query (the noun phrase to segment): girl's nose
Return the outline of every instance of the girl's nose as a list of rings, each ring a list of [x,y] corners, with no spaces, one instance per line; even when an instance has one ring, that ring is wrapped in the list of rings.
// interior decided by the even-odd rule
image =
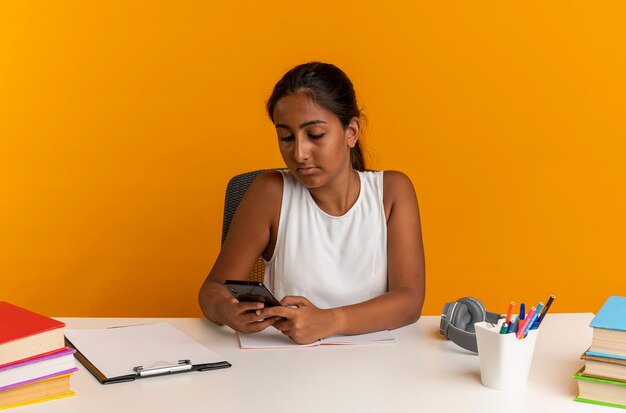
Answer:
[[[294,160],[299,163],[302,163],[310,158],[310,147],[309,143],[306,138],[300,137],[295,137],[294,154]]]

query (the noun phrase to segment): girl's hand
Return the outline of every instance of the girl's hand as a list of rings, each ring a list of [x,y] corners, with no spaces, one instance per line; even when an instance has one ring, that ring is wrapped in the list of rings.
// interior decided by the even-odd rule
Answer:
[[[331,310],[324,310],[317,307],[304,297],[298,296],[286,296],[281,301],[281,307],[269,307],[257,310],[256,315],[260,317],[271,317],[277,319],[272,323],[276,328],[289,337],[295,342],[299,344],[308,344],[329,336],[334,334],[336,330],[336,322],[334,314]]]
[[[239,332],[246,333],[252,333],[261,331],[275,323],[280,317],[266,316],[261,316],[256,314],[264,308],[264,304],[256,302],[239,302],[235,297],[229,297],[224,299],[220,306],[220,318],[222,322]]]

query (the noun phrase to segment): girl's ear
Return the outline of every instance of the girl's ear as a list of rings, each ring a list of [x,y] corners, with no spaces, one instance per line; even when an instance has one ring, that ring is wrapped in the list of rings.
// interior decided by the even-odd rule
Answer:
[[[360,136],[361,128],[360,121],[357,117],[353,117],[350,122],[345,129],[345,135],[347,143],[350,149],[355,147]]]

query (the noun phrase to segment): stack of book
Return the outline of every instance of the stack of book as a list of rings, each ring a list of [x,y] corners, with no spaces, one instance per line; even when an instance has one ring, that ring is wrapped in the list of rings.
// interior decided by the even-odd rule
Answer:
[[[593,330],[591,347],[581,357],[585,363],[584,367],[576,373],[574,377],[577,381],[579,389],[578,401],[617,407],[626,408],[626,297],[611,296],[604,304],[590,324]]]
[[[53,319],[5,302],[0,302],[0,409],[12,407],[74,395],[70,388],[70,375],[77,370],[73,355],[75,351],[65,346],[63,330],[65,324]]]

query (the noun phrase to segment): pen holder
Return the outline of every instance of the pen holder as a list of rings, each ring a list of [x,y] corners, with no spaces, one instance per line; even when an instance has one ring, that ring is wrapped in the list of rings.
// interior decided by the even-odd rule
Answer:
[[[486,322],[479,322],[474,324],[476,333],[481,375],[481,381],[484,386],[497,390],[513,390],[522,388],[526,385],[534,351],[538,330],[530,330],[527,336],[522,339],[517,339],[515,333],[499,334],[503,319],[495,327]]]

